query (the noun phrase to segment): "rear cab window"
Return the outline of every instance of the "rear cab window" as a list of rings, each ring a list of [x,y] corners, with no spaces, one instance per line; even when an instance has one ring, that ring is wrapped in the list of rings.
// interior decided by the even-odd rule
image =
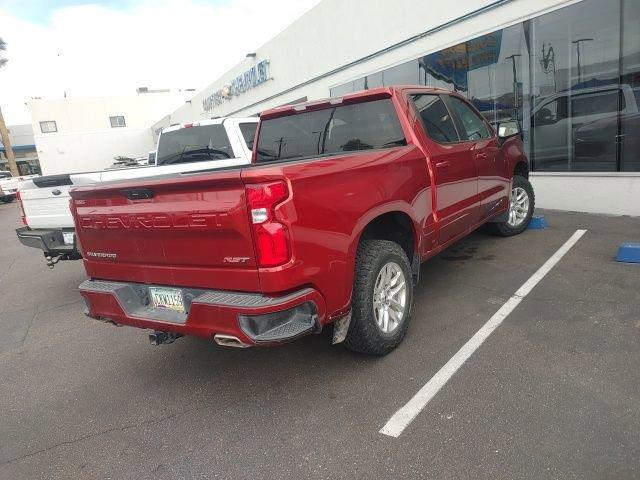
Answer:
[[[261,124],[256,154],[256,162],[261,163],[300,159],[365,150],[382,149],[406,145],[406,140],[391,99],[381,99],[346,105],[338,105],[333,107],[263,120]]]
[[[162,133],[159,140],[156,158],[156,166],[165,165],[234,158],[234,152],[224,127],[221,123],[183,128]]]
[[[252,151],[256,131],[258,123],[256,121],[251,123],[240,123],[239,126],[243,139],[248,149]]]

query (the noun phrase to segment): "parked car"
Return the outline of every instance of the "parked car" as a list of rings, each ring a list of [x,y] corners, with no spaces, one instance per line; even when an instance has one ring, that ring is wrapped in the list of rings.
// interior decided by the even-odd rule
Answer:
[[[619,115],[635,114],[639,112],[636,96],[633,89],[628,84],[622,84],[563,91],[537,101],[531,120],[533,156],[537,166],[547,170],[566,170],[571,158],[573,170],[583,170],[594,171],[597,166],[589,164],[581,166],[583,151],[576,153],[575,134],[583,125],[602,120],[611,119],[616,121]],[[610,145],[615,149],[616,135],[609,138]],[[610,166],[601,165],[604,171],[612,170]]]
[[[22,220],[25,226],[16,230],[20,242],[27,246],[42,250],[48,265],[52,268],[59,260],[73,260],[81,258],[76,245],[73,220],[69,207],[69,188],[80,185],[94,185],[110,181],[159,176],[180,172],[224,168],[250,163],[252,144],[258,118],[234,118],[230,117],[176,125],[164,129],[159,136],[157,148],[158,157],[151,166],[132,166],[98,172],[82,173],[39,177],[23,183],[20,189],[20,202]]]
[[[226,346],[274,345],[318,331],[334,322],[334,343],[344,340],[350,349],[371,354],[387,354],[401,341],[407,329],[420,264],[486,222],[492,222],[499,235],[515,235],[526,229],[534,208],[534,194],[528,178],[528,166],[519,134],[501,138],[464,97],[448,91],[422,87],[385,87],[349,94],[343,97],[272,109],[261,114],[251,165],[213,171],[184,174],[75,188],[71,191],[74,220],[88,279],[80,287],[90,318],[153,330],[152,343],[168,343],[183,335],[196,335]],[[499,127],[503,133],[514,133],[514,122]]]
[[[33,175],[13,177],[10,171],[0,171],[0,202],[7,203],[13,202],[16,196],[20,182],[32,178],[37,177],[37,175]]]
[[[640,159],[638,155],[640,148],[640,113],[630,113],[617,116],[613,116],[594,121],[583,125],[575,130],[574,137],[574,151],[573,170],[596,171],[617,171],[617,158],[620,157],[623,171],[640,171]]]

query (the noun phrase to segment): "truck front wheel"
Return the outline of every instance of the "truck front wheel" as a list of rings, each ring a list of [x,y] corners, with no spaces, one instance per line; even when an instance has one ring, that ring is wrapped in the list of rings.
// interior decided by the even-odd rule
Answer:
[[[402,340],[408,327],[413,293],[413,282],[409,260],[403,249],[396,243],[385,240],[363,240],[358,247],[352,301],[352,313],[351,320],[344,344],[349,350],[376,355],[385,355],[395,348]]]
[[[512,185],[512,189],[509,209],[506,215],[506,219],[501,222],[492,224],[496,234],[502,236],[512,236],[520,233],[526,229],[529,224],[535,208],[535,197],[532,185],[527,179],[519,175],[514,175]]]
[[[6,195],[8,196],[4,196],[0,197],[0,202],[5,203],[10,203],[14,201],[15,197],[14,195]]]

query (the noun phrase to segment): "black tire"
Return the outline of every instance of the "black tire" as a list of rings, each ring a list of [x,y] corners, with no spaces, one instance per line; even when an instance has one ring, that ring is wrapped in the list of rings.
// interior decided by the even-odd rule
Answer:
[[[529,198],[529,207],[525,219],[519,225],[515,226],[510,225],[506,219],[503,222],[493,223],[491,225],[495,234],[506,237],[516,235],[522,233],[528,226],[531,220],[535,207],[535,195],[531,183],[525,178],[519,175],[514,175],[512,189],[521,188],[526,192]]]
[[[6,196],[0,197],[0,201],[5,204],[13,202],[15,198],[15,196],[11,195]]]
[[[404,250],[396,243],[385,240],[365,240],[360,243],[357,253],[352,300],[352,317],[344,344],[349,350],[374,355],[384,355],[392,351],[402,340],[407,330],[410,319],[413,290],[413,280],[410,263]],[[386,333],[379,328],[376,322],[373,304],[374,286],[379,273],[388,262],[393,262],[400,267],[404,275],[407,288],[404,314],[393,331]]]

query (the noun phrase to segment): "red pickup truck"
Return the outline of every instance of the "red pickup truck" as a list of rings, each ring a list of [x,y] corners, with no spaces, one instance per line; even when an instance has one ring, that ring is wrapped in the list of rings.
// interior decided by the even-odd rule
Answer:
[[[76,231],[89,279],[80,286],[89,317],[117,324],[154,330],[151,343],[169,343],[183,335],[196,335],[226,346],[274,345],[333,326],[334,343],[343,341],[349,349],[372,354],[386,354],[399,344],[407,330],[420,264],[488,221],[500,235],[514,235],[526,229],[534,208],[534,194],[528,178],[528,163],[515,121],[499,125],[498,134],[463,97],[445,90],[408,86],[373,89],[330,99],[271,109],[261,115],[250,165],[72,189],[71,195]]]

